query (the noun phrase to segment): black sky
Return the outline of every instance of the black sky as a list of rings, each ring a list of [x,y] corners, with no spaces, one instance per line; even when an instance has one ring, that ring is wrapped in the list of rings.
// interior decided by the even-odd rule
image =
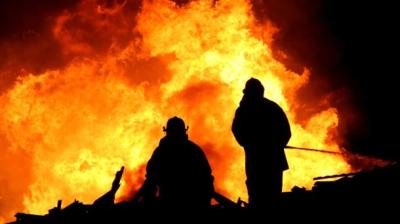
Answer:
[[[340,55],[338,66],[346,77],[346,83],[350,88],[354,97],[353,103],[355,108],[362,113],[360,123],[353,127],[348,127],[346,135],[350,148],[384,157],[399,159],[400,149],[396,142],[399,124],[398,93],[398,55],[399,37],[398,33],[399,23],[399,8],[394,1],[325,1],[322,8],[325,23],[338,48]]]
[[[398,48],[399,8],[394,1],[302,0],[291,1],[287,0],[276,1],[272,0],[254,0],[254,10],[259,19],[271,19],[280,29],[275,40],[275,48],[282,50],[290,56],[282,61],[291,69],[301,73],[304,66],[311,70],[312,76],[309,85],[301,90],[298,101],[322,102],[325,97],[338,109],[340,118],[339,128],[342,136],[344,136],[343,146],[350,150],[378,157],[398,160],[400,156],[400,150],[396,142],[399,123],[399,111],[397,105]],[[313,111],[305,108],[299,108],[298,114],[308,114]]]
[[[398,38],[397,30],[399,26],[398,6],[393,2],[387,1],[347,1],[343,0],[321,1],[307,0],[309,1],[298,1],[297,10],[305,12],[308,23],[301,24],[301,19],[295,20],[291,27],[300,26],[309,35],[314,33],[313,37],[307,37],[306,33],[301,39],[305,40],[305,46],[300,43],[293,55],[296,57],[297,62],[310,66],[319,78],[313,79],[310,88],[334,91],[340,96],[334,100],[339,111],[341,119],[340,128],[345,137],[344,145],[351,150],[389,159],[399,159],[399,148],[396,143],[397,127],[399,127],[399,110],[397,106],[397,88],[398,64],[397,60]],[[310,9],[311,3],[316,9]],[[329,80],[328,85],[325,80]]]

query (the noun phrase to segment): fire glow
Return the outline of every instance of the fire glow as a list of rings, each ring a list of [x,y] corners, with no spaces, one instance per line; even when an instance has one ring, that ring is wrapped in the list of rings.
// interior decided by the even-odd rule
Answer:
[[[2,174],[2,183],[18,183],[23,191],[20,200],[11,203],[13,192],[7,192],[9,197],[1,195],[0,217],[8,217],[17,211],[44,213],[60,198],[67,202],[77,199],[89,204],[109,188],[116,171],[123,165],[127,168],[118,195],[119,200],[127,199],[141,184],[144,177],[144,166],[163,134],[162,127],[170,116],[181,116],[189,126],[189,137],[203,148],[213,168],[216,190],[235,200],[239,197],[246,199],[243,149],[235,141],[230,129],[235,110],[241,98],[245,81],[251,77],[259,78],[265,86],[266,96],[283,107],[291,123],[292,135],[290,145],[339,150],[338,143],[332,140],[338,124],[338,116],[335,107],[323,110],[304,121],[296,121],[294,110],[297,90],[308,83],[311,74],[305,69],[304,74],[297,74],[289,70],[273,57],[271,47],[274,33],[279,32],[277,28],[267,22],[262,23],[254,18],[249,1],[244,0],[194,1],[181,6],[167,0],[143,1],[138,13],[129,13],[125,6],[128,1],[120,1],[107,8],[93,1],[83,1],[75,11],[67,11],[57,17],[52,34],[62,47],[64,55],[74,55],[73,59],[63,68],[49,70],[43,73],[20,76],[14,86],[0,96],[0,141],[2,149],[24,158],[22,177],[15,174]],[[313,185],[312,177],[352,171],[350,165],[339,155],[286,150],[290,169],[284,175],[284,191],[289,191],[295,185],[309,188]],[[77,24],[87,24],[100,33],[90,33]],[[9,204],[6,211],[2,203]],[[110,41],[101,41],[109,37]]]

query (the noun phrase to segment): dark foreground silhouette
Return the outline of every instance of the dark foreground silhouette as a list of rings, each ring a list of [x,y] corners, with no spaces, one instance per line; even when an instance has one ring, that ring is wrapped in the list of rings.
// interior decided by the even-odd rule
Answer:
[[[244,95],[240,103],[239,107],[236,111],[232,126],[232,131],[237,141],[245,149],[245,165],[247,178],[246,182],[249,196],[249,206],[252,208],[264,208],[279,205],[282,188],[283,172],[289,168],[285,154],[284,149],[291,136],[290,126],[287,118],[284,112],[278,104],[264,97],[264,88],[259,80],[252,78],[247,81],[243,91]]]
[[[382,218],[399,218],[398,209],[398,204],[400,197],[400,185],[398,179],[400,175],[400,164],[392,164],[387,166],[368,171],[364,171],[356,173],[339,175],[337,180],[325,179],[316,182],[311,190],[295,187],[289,192],[282,193],[281,207],[258,213],[252,209],[248,210],[242,201],[235,202],[215,192],[212,196],[215,202],[207,212],[201,209],[192,209],[185,204],[181,204],[174,208],[166,209],[149,208],[140,201],[132,200],[115,203],[114,198],[123,170],[118,171],[110,191],[103,195],[92,204],[83,204],[77,200],[63,208],[60,201],[57,207],[50,209],[48,214],[42,215],[19,213],[15,215],[16,219],[15,224],[30,223],[46,224],[51,223],[103,223],[110,220],[114,223],[136,223],[140,220],[154,221],[167,218],[172,221],[194,213],[192,220],[210,221],[209,215],[223,215],[224,219],[234,220],[236,218],[251,220],[256,217],[268,220],[281,214],[288,214],[280,219],[299,214],[307,220],[312,220],[320,216],[331,219],[333,218],[344,219],[354,218],[361,219],[371,216]],[[191,194],[186,197],[191,198]]]
[[[153,154],[147,165],[147,170],[146,179],[142,188],[141,193],[136,196],[137,201],[141,198],[151,206],[155,206],[163,208],[179,207],[180,204],[184,204],[189,207],[193,208],[206,209],[211,206],[211,200],[214,189],[211,168],[205,155],[200,147],[188,139],[187,129],[183,120],[177,117],[173,117],[167,121],[167,126],[164,130],[167,135],[161,139],[159,146],[155,149]]]

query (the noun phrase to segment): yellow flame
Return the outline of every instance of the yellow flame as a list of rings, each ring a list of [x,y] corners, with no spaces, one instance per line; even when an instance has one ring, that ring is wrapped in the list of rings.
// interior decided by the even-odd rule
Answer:
[[[270,24],[261,24],[254,18],[249,1],[243,0],[232,1],[222,0],[216,2],[204,0],[194,1],[181,7],[168,0],[143,1],[141,12],[136,18],[137,27],[131,27],[135,35],[124,48],[116,48],[113,44],[105,57],[92,57],[78,58],[64,68],[21,77],[12,89],[0,98],[0,133],[6,137],[10,150],[25,151],[31,156],[33,177],[23,201],[26,212],[43,213],[53,206],[56,200],[63,199],[67,203],[75,199],[90,203],[109,189],[116,170],[125,165],[129,175],[144,175],[141,169],[146,163],[163,134],[161,128],[169,117],[176,115],[181,116],[190,127],[188,136],[204,149],[210,161],[215,179],[216,189],[233,199],[240,197],[246,199],[243,149],[236,143],[230,131],[232,119],[241,97],[245,81],[251,77],[259,78],[265,86],[267,96],[283,107],[290,121],[293,135],[290,145],[339,150],[337,143],[330,141],[331,133],[338,125],[337,109],[330,108],[315,115],[302,123],[297,123],[293,109],[297,90],[307,84],[310,74],[306,69],[303,74],[297,74],[289,70],[272,56],[271,42],[277,29]],[[284,190],[289,191],[294,185],[312,187],[312,177],[328,174],[348,172],[351,168],[341,156],[297,151],[287,151],[290,169],[284,176]],[[117,195],[121,198],[129,194],[131,189],[140,185],[140,181],[133,182],[134,186],[128,186],[126,180]],[[62,14],[54,29],[54,36],[59,35],[69,17]],[[67,49],[75,52],[84,46],[70,39],[64,41]]]

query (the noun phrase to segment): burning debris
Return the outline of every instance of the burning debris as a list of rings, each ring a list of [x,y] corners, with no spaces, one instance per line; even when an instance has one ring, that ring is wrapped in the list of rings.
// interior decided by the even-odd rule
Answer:
[[[316,181],[312,190],[307,190],[303,188],[294,187],[291,192],[286,192],[281,195],[281,203],[277,204],[275,209],[279,211],[291,212],[305,209],[315,212],[333,208],[339,205],[341,209],[351,209],[356,208],[360,210],[372,210],[377,213],[385,209],[390,210],[394,204],[388,203],[388,201],[398,202],[400,198],[400,192],[398,191],[400,184],[397,179],[400,174],[400,167],[397,163],[393,163],[384,167],[378,167],[373,170],[347,174],[341,174],[330,176],[313,178],[317,180],[340,177],[340,179],[329,181]],[[114,202],[115,193],[119,188],[124,166],[116,174],[110,191],[99,198],[92,204],[84,204],[76,200],[69,205],[63,208],[61,206],[61,200],[59,200],[56,207],[49,210],[48,214],[44,215],[38,215],[22,213],[15,214],[16,221],[9,223],[14,224],[34,223],[38,224],[55,223],[95,223],[106,219],[111,220],[116,223],[137,219],[138,216],[152,212],[155,214],[160,211],[156,206],[147,204],[139,199],[141,193],[140,189],[130,201]],[[230,211],[246,211],[247,204],[239,199],[236,203],[227,198],[219,193],[215,192],[213,196],[215,202],[210,209],[215,210],[226,209]],[[180,210],[190,210],[184,203],[178,208],[173,208]]]
[[[376,167],[370,170],[351,173],[339,174],[320,177],[315,177],[314,180],[317,180],[311,190],[307,190],[296,187],[290,192],[283,193],[282,198],[283,209],[291,210],[306,206],[308,211],[318,211],[334,209],[339,209],[342,211],[350,211],[355,209],[362,212],[366,211],[370,211],[374,214],[381,214],[390,217],[398,216],[399,215],[391,212],[396,210],[396,205],[400,199],[400,194],[399,190],[400,184],[398,180],[400,173],[400,166],[396,161],[390,164],[382,167]]]
[[[22,213],[16,213],[16,222],[11,222],[8,224],[22,224],[27,223],[31,224],[62,223],[95,223],[107,219],[113,220],[116,222],[137,219],[137,216],[140,216],[140,212],[153,210],[153,212],[160,211],[157,205],[157,199],[150,204],[141,200],[143,191],[139,190],[131,200],[114,203],[115,195],[120,186],[120,183],[124,169],[123,166],[115,175],[111,189],[106,193],[94,201],[93,204],[84,204],[76,200],[64,208],[60,207],[63,201],[59,200],[56,207],[49,210],[48,214],[44,215],[38,215]],[[213,197],[216,202],[211,209],[242,209],[247,204],[240,200],[236,203],[216,192],[213,192]],[[169,208],[172,209],[184,209],[191,210],[185,204],[181,204],[182,208]],[[191,198],[190,194],[185,197]]]

